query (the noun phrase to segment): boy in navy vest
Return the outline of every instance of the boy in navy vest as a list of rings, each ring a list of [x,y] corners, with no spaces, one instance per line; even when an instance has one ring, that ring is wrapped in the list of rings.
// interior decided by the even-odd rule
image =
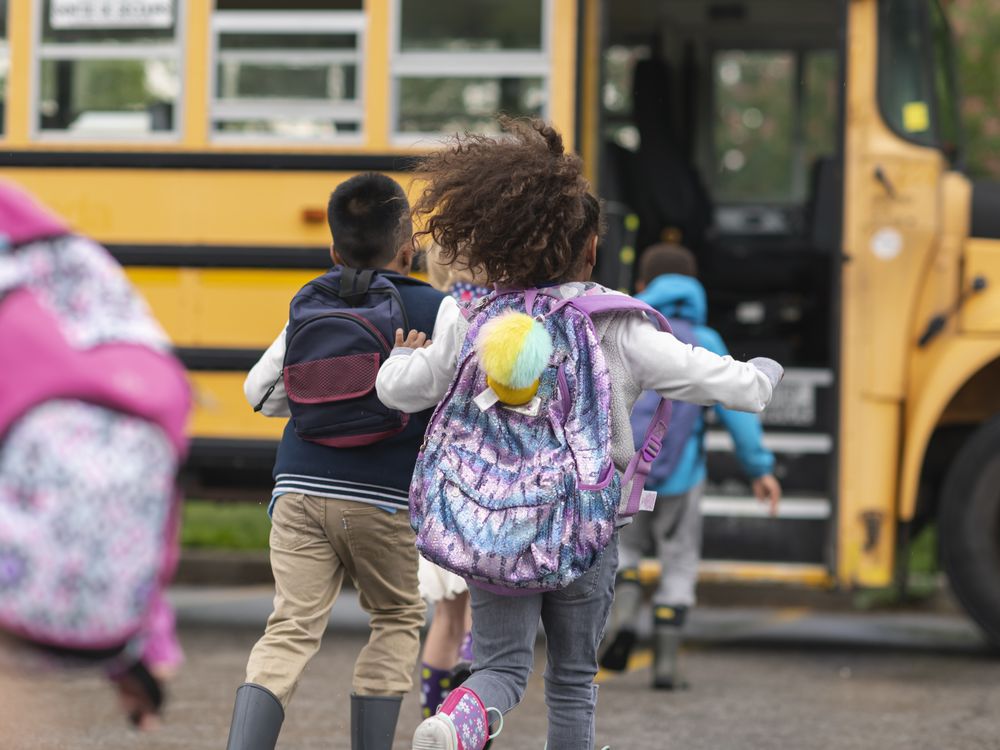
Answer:
[[[285,710],[301,674],[318,648],[332,607],[346,575],[353,582],[370,617],[371,636],[356,662],[352,683],[351,720],[352,750],[390,750],[401,700],[410,689],[426,607],[418,592],[418,559],[408,513],[408,488],[430,413],[412,415],[404,429],[387,438],[361,447],[332,447],[301,438],[290,419],[278,449],[272,500],[271,563],[275,581],[274,609],[263,635],[250,654],[245,684],[238,689],[228,750],[273,750]],[[333,192],[327,209],[333,242],[331,255],[343,278],[355,278],[354,270],[375,269],[396,288],[411,329],[431,335],[443,295],[428,285],[406,276],[414,254],[408,200],[398,183],[381,174],[362,174],[345,181]],[[283,331],[247,376],[244,388],[247,400],[269,416],[290,416],[287,394],[282,380],[287,334]]]
[[[682,685],[677,672],[677,658],[687,611],[694,604],[702,537],[702,515],[700,507],[706,475],[704,409],[677,402],[663,449],[652,468],[646,487],[659,495],[653,513],[638,513],[634,522],[620,531],[620,560],[614,603],[600,663],[603,668],[615,671],[624,670],[636,638],[636,621],[641,602],[638,566],[644,550],[651,545],[661,563],[661,579],[653,598],[654,620],[654,643],[653,688],[670,690]],[[697,265],[692,253],[682,246],[662,244],[650,247],[642,255],[637,282],[637,297],[660,311],[675,327],[674,333],[681,340],[725,357],[729,352],[718,333],[706,325],[707,307],[705,290],[697,279]],[[781,486],[773,475],[774,457],[764,445],[761,424],[757,415],[714,407],[717,417],[732,437],[738,457],[758,499],[769,504],[772,513],[776,512],[781,495]],[[644,395],[633,411],[633,431],[643,435],[649,418],[641,418]],[[685,409],[698,409],[690,416]]]

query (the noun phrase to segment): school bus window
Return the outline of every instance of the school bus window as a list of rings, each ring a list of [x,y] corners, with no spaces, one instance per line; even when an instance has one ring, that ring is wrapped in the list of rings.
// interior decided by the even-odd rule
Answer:
[[[930,6],[931,31],[934,51],[934,85],[937,102],[937,113],[938,138],[942,149],[953,162],[959,160],[962,144],[962,134],[961,123],[958,107],[959,97],[956,84],[955,57],[950,27],[947,18],[938,2],[932,2]]]
[[[931,120],[931,87],[928,69],[928,44],[925,21],[926,4],[911,0],[881,0],[879,7],[879,44],[878,95],[883,117],[891,128],[905,138],[924,145],[936,145]]]
[[[211,114],[213,131],[218,135],[291,140],[334,140],[345,135],[356,136],[362,128],[363,114],[360,85],[362,38],[365,26],[364,14],[358,10],[325,10],[322,3],[294,3],[321,10],[288,10],[289,4],[272,2],[268,10],[262,2],[220,2],[218,6],[233,9],[216,11],[212,22],[215,38],[215,76]]]
[[[800,203],[807,198],[810,171],[817,160],[836,151],[837,59],[835,52],[826,50],[792,51],[758,51],[726,50],[715,56],[715,109],[713,194],[721,202],[765,201]]]
[[[277,10],[294,11],[358,11],[363,10],[363,0],[216,0],[216,9],[220,11],[273,11]]]
[[[475,3],[454,3],[443,0],[396,0],[394,7],[395,38],[393,58],[394,130],[400,140],[412,142],[422,136],[468,129],[481,132],[496,131],[495,116],[499,111],[514,115],[546,116],[549,96],[548,21],[551,0],[485,0]]]
[[[405,51],[534,50],[541,50],[543,46],[542,31],[543,3],[539,0],[480,0],[476,2],[456,3],[452,0],[401,0],[400,50]]]
[[[119,5],[109,4],[105,13],[81,13],[79,4],[58,0],[45,0],[41,5],[41,43],[39,49],[39,83],[35,126],[39,132],[98,138],[143,137],[175,134],[176,109],[181,87],[180,69],[181,47],[178,32],[181,3],[165,0],[150,6],[150,13],[141,17],[118,15]]]
[[[4,134],[5,114],[6,90],[9,66],[9,54],[7,40],[7,4],[6,0],[0,0],[0,136]]]
[[[837,150],[837,115],[839,103],[839,63],[837,53],[831,50],[816,50],[805,53],[802,66],[802,117],[804,160],[807,168],[811,168],[817,159],[833,155]]]
[[[794,155],[793,147],[795,58],[792,52],[753,52],[733,50],[718,53],[714,59],[716,117],[714,135],[714,196],[721,201],[762,200],[782,200],[790,197]]]
[[[602,93],[602,102],[604,117],[604,135],[605,139],[631,151],[636,151],[640,144],[639,132],[633,121],[633,79],[636,62],[650,58],[651,48],[646,43],[634,46],[616,45],[608,47],[604,54],[604,83]]]
[[[451,132],[467,130],[482,132],[495,130],[495,113],[502,112],[538,116],[542,114],[546,96],[544,79],[539,77],[525,78],[417,78],[403,77],[398,79],[400,108],[397,131],[403,133],[418,133]]]

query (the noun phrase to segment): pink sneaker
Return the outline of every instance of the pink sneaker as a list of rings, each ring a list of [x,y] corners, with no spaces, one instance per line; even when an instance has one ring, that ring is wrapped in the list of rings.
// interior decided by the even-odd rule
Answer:
[[[412,743],[412,750],[483,750],[489,740],[498,735],[502,729],[502,714],[495,709],[487,709],[477,694],[467,688],[459,687],[451,692],[436,714],[426,719],[420,724],[415,732]],[[495,712],[500,718],[498,730],[491,736],[489,724],[489,711]]]

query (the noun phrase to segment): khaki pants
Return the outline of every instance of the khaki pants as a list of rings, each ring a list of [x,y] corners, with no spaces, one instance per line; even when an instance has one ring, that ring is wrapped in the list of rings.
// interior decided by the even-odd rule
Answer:
[[[275,583],[274,608],[263,635],[250,653],[246,680],[269,688],[286,707],[305,667],[318,650],[332,606],[339,593],[346,572],[360,593],[360,604],[370,616],[371,636],[356,661],[352,683],[355,694],[375,696],[401,696],[410,690],[419,647],[419,631],[424,622],[425,605],[418,592],[418,556],[406,511],[392,513],[366,504],[298,494],[284,494],[275,503],[270,540],[270,557]]]

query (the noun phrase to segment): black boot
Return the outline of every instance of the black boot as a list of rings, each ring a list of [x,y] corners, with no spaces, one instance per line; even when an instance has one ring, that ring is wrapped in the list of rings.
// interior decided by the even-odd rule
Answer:
[[[227,750],[274,750],[284,716],[283,708],[277,698],[268,690],[262,686],[251,683],[245,683],[237,690],[234,709],[228,741]]]
[[[642,602],[642,591],[637,568],[626,568],[619,573],[616,580],[615,597],[609,621],[604,647],[599,659],[599,665],[606,670],[621,672],[626,669],[629,657],[637,639],[635,625]]]
[[[401,705],[402,697],[363,696],[351,694],[351,750],[391,750]]]
[[[678,669],[679,651],[682,640],[682,631],[687,611],[686,606],[654,606],[654,648],[653,685],[654,689],[667,690],[685,689],[687,685],[681,677]]]

